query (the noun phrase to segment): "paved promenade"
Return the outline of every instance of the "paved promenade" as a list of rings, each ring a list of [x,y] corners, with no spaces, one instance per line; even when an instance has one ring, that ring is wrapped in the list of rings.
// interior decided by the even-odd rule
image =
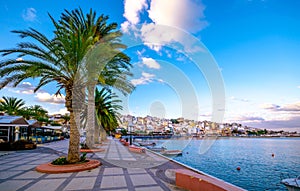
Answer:
[[[7,154],[2,152],[0,156],[0,191],[42,191],[81,190],[89,191],[102,190],[109,190],[128,191],[126,190],[145,191],[182,190],[175,186],[175,176],[172,169],[179,169],[183,167],[149,152],[145,153],[135,153],[129,152],[127,147],[123,147],[118,140],[110,139],[99,147],[104,148],[106,152],[88,154],[87,157],[90,158],[100,160],[103,165],[93,170],[74,173],[54,174],[48,174],[36,172],[35,167],[40,164],[49,162],[58,157],[67,155],[68,140],[66,140],[39,145],[37,149],[24,151],[10,152]]]

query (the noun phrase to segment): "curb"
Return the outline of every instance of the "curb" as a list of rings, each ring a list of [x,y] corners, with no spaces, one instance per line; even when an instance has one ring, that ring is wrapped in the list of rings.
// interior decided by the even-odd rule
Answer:
[[[35,170],[42,173],[47,173],[51,174],[64,173],[78,172],[82,171],[89,170],[96,168],[101,165],[100,161],[96,160],[89,160],[88,162],[79,164],[58,165],[53,165],[50,163],[42,164],[38,166],[37,166]]]

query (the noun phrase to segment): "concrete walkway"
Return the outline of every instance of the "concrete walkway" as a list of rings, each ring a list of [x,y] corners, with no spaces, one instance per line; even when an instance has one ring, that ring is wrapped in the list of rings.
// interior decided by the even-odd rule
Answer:
[[[66,140],[39,145],[36,150],[19,151],[0,156],[0,191],[40,191],[83,190],[87,191],[102,190],[114,190],[123,191],[128,190],[145,191],[182,190],[175,186],[175,178],[172,169],[179,169],[183,167],[173,162],[169,161],[150,152],[142,153],[133,153],[128,151],[128,148],[120,144],[119,140],[110,139],[100,147],[105,148],[105,152],[88,154],[88,158],[96,159],[101,161],[102,165],[95,169],[88,171],[74,173],[54,174],[47,174],[36,172],[35,167],[40,164],[49,162],[58,157],[67,155],[68,140]]]

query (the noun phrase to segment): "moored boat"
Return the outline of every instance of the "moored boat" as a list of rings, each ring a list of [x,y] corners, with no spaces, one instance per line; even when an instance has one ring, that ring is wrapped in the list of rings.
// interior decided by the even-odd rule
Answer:
[[[166,148],[164,147],[159,147],[151,146],[147,146],[146,148],[152,151],[159,152],[166,150]]]
[[[296,177],[298,178],[292,178],[284,179],[280,182],[285,185],[289,191],[300,191],[300,176]]]
[[[160,152],[162,154],[168,156],[173,156],[182,155],[182,151],[180,150],[164,150]]]
[[[141,145],[139,146],[154,146],[157,144],[154,142],[137,142]]]

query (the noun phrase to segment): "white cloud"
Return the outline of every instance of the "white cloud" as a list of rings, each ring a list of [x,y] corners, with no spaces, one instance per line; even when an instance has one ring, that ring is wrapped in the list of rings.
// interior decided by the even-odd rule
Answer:
[[[300,102],[295,102],[297,103],[292,103],[286,104],[281,106],[276,104],[264,104],[261,106],[263,109],[267,109],[275,112],[277,111],[284,112],[300,112]]]
[[[132,79],[131,82],[134,86],[141,85],[149,84],[149,83],[153,82],[155,75],[153,74],[148,73],[144,72],[142,72],[142,76],[140,78],[136,79]]]
[[[126,22],[121,23],[121,29],[124,33],[128,33],[130,24],[128,21],[124,21]]]
[[[260,107],[263,109],[275,110],[279,108],[280,108],[280,106],[275,104],[265,103],[266,104],[262,104]]]
[[[37,87],[33,86],[30,82],[22,82],[22,83],[17,86],[17,87],[8,86],[5,88],[8,88],[8,92],[9,91],[20,94],[34,94],[34,89]],[[39,92],[44,92],[43,90],[39,90]]]
[[[230,99],[234,101],[248,102],[250,101],[248,99],[238,98],[237,98],[233,96],[231,96]]]
[[[69,111],[67,111],[67,108],[63,108],[61,109],[57,112],[48,113],[51,115],[58,114],[66,115],[64,114],[69,114]]]
[[[33,8],[28,8],[25,10],[23,10],[22,17],[25,21],[31,21],[31,22],[36,20],[36,10]]]
[[[142,76],[146,78],[150,78],[148,79],[153,78],[156,76],[154,74],[146,73],[147,72],[142,72]]]
[[[137,52],[136,52],[139,58],[143,57],[141,56],[147,51],[143,48],[141,51],[137,50]]]
[[[47,102],[53,104],[61,104],[65,103],[65,97],[64,95],[60,96],[55,96],[54,94],[50,95],[49,93],[45,92],[43,93],[37,93],[37,95],[35,96],[37,99],[37,101],[42,102]]]
[[[209,24],[205,20],[204,11],[205,7],[201,2],[197,1],[197,3],[193,0],[152,0],[150,5],[150,9],[148,9],[149,17],[155,24],[160,25],[165,25],[175,27],[191,32],[198,32],[204,28]]]
[[[236,120],[238,121],[242,121],[244,123],[257,122],[261,122],[266,120],[262,117],[254,116],[241,116]]]
[[[16,91],[13,90],[12,92],[20,94],[34,94],[34,91],[32,90],[14,90]]]
[[[163,25],[159,25],[152,23],[149,24],[143,24],[140,30],[140,37],[144,44],[149,47],[149,48],[158,52],[161,50],[162,46],[168,45],[172,45],[172,48],[175,49],[179,50],[183,50],[188,53],[204,52],[203,48],[199,46],[199,41],[180,29],[169,26]]]
[[[159,63],[154,60],[155,59],[144,57],[142,57],[142,61],[143,65],[145,65],[149,68],[156,69],[160,69],[160,67]]]
[[[161,83],[165,83],[166,82],[162,79],[158,79],[157,81]]]
[[[179,42],[181,45],[175,48],[183,49],[187,52],[193,52],[204,51],[201,47],[197,46],[194,40],[183,39],[189,32],[196,33],[205,28],[208,24],[205,19],[204,12],[205,7],[200,1],[190,0],[149,0],[150,6],[148,10],[148,5],[146,0],[126,0],[124,4],[124,12],[123,16],[127,19],[121,25],[122,31],[126,33],[132,31],[135,37],[141,38],[142,42],[147,46],[157,52],[160,51],[162,46],[167,45],[173,42]],[[147,10],[149,19],[154,22],[140,22],[140,14],[147,9]],[[140,24],[143,23],[140,29],[137,29],[137,24]],[[147,14],[142,14],[146,16]]]
[[[252,126],[254,127],[270,129],[275,130],[295,131],[296,131],[300,132],[300,117],[298,116],[294,116],[284,119],[271,119],[263,121],[256,121],[248,123],[247,124],[248,126]]]
[[[124,13],[123,15],[127,20],[121,24],[121,28],[123,32],[127,32],[129,27],[132,25],[135,25],[139,23],[140,21],[140,14],[143,9],[147,9],[148,7],[147,0],[125,0],[124,3]]]
[[[300,85],[298,86],[296,87],[300,89]]]
[[[166,50],[165,52],[168,58],[172,58],[172,55],[170,51]]]

